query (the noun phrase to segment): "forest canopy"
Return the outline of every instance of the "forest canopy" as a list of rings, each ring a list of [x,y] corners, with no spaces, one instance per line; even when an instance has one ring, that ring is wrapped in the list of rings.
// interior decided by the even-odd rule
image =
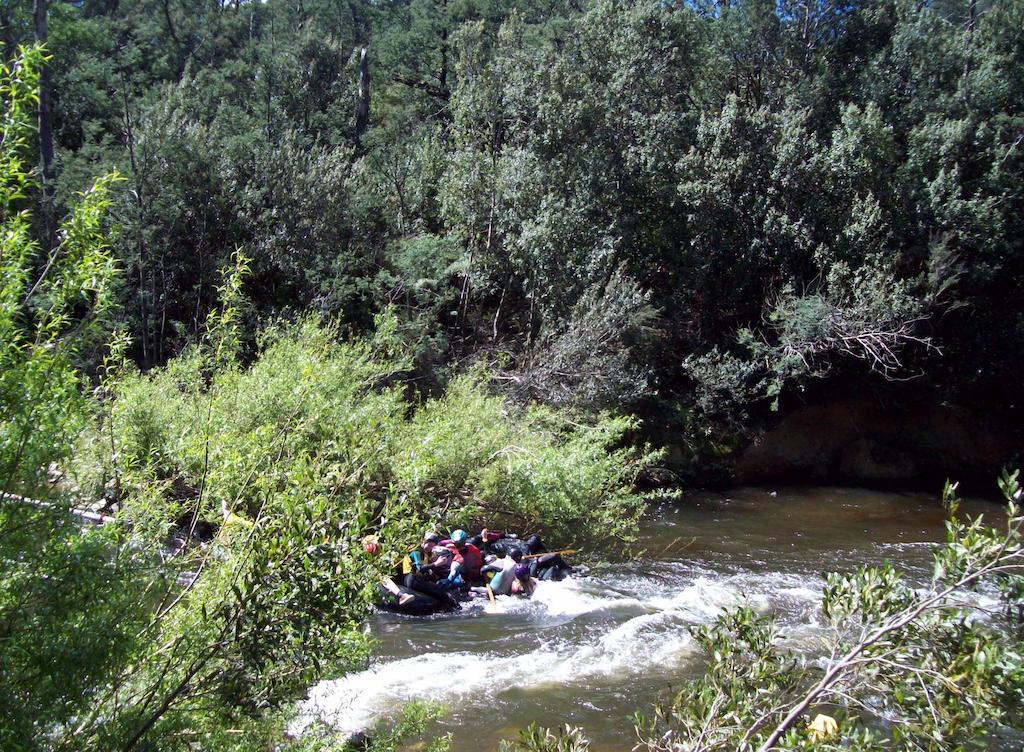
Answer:
[[[88,0],[48,6],[55,217],[98,174],[116,169],[126,177],[111,198],[112,251],[124,273],[117,290],[121,323],[131,335],[131,355],[143,368],[166,362],[197,336],[216,301],[217,274],[239,246],[251,257],[245,336],[251,349],[264,321],[315,311],[365,333],[378,313],[392,305],[425,384],[441,384],[469,359],[497,366],[514,396],[589,409],[614,405],[672,417],[680,427],[729,419],[725,405],[767,405],[814,377],[890,382],[915,377],[939,394],[1006,395],[1019,372],[1023,309],[1015,282],[1022,272],[1022,141],[1024,137],[1024,6],[1017,0],[802,2],[439,2],[213,2],[209,0]],[[4,55],[33,36],[29,6],[4,7]]]

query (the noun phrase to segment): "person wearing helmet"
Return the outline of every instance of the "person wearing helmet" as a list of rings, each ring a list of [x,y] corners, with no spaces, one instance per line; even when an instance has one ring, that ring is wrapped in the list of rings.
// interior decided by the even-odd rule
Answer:
[[[435,573],[431,568],[434,557],[434,549],[438,547],[440,542],[440,536],[435,532],[428,530],[424,534],[420,545],[416,551],[410,552],[408,567],[403,560],[403,574],[407,574],[412,571],[433,577]]]
[[[449,589],[461,587],[465,584],[462,574],[464,568],[461,560],[454,548],[444,544],[444,540],[439,544],[435,544],[429,541],[424,541],[422,548],[424,562],[421,566],[420,575],[432,578],[440,588]]]
[[[439,610],[459,610],[461,606],[450,593],[424,576],[428,571],[428,566],[424,564],[425,556],[428,561],[434,544],[431,539],[429,532],[419,546],[402,557],[394,574],[381,580],[381,607],[399,612],[419,615],[437,612]],[[382,549],[376,535],[364,536],[361,541],[363,549],[372,556],[380,555]],[[451,556],[451,552],[442,548],[446,555]]]
[[[455,555],[456,560],[461,566],[460,574],[468,584],[479,584],[483,582],[481,571],[483,563],[483,556],[479,548],[469,542],[467,533],[461,529],[452,531],[450,547]]]
[[[515,578],[514,572],[518,562],[521,561],[521,555],[515,548],[511,553],[500,549],[500,556],[483,568],[495,573],[489,584],[494,595],[510,595],[512,583]]]
[[[531,576],[538,579],[560,581],[572,573],[572,567],[557,553],[548,553],[539,535],[534,534],[527,538],[525,542],[529,553],[532,557],[530,561]]]
[[[422,558],[421,572],[435,579],[441,579],[447,576],[454,562],[454,553],[449,547],[425,541],[420,549]]]
[[[514,572],[514,578],[510,587],[510,591],[512,595],[522,595],[528,597],[532,596],[536,588],[537,580],[530,575],[530,566],[524,563],[516,564]]]
[[[403,578],[413,575],[426,574],[430,573],[429,566],[432,551],[439,541],[438,533],[428,531],[424,535],[419,547],[407,553],[401,563],[401,573]]]

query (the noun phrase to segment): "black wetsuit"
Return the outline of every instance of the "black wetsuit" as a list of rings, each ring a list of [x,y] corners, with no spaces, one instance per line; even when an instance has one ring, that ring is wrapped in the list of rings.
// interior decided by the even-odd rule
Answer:
[[[560,554],[549,554],[532,559],[530,566],[531,576],[541,580],[549,580],[560,581],[570,574],[572,570],[569,564],[562,558]]]
[[[404,586],[408,589],[423,593],[444,602],[452,601],[448,591],[436,584],[420,576],[416,573],[410,573],[404,576],[403,582]]]
[[[446,589],[428,579],[419,573],[432,571],[432,565],[421,566],[419,570],[415,569],[414,562],[418,562],[419,557],[414,555],[419,553],[418,551],[410,552],[402,563],[401,582],[407,589],[424,594],[439,601],[444,604],[458,608],[458,604]]]
[[[517,550],[524,556],[530,553],[529,547],[524,539],[505,537],[490,545],[490,549],[489,553],[496,553],[503,551],[510,554],[513,550]]]
[[[547,554],[530,560],[530,572],[531,576],[541,580],[549,580],[560,581],[571,573],[571,566],[558,554]],[[530,554],[544,553],[545,549],[539,535],[533,535],[526,539],[525,544]]]

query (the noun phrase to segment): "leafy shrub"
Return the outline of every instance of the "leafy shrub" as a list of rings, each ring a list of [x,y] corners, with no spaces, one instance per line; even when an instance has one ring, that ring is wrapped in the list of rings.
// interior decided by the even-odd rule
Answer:
[[[63,491],[48,482],[48,467],[72,454],[75,436],[90,417],[76,364],[86,346],[102,333],[103,316],[108,309],[114,266],[100,229],[114,176],[99,179],[78,201],[60,228],[58,245],[44,252],[31,237],[32,216],[20,207],[33,186],[28,166],[39,70],[46,60],[40,47],[30,47],[0,66],[0,176],[0,526],[0,749],[25,750],[47,747],[46,740],[75,726],[137,648],[138,633],[146,614],[135,606],[146,601],[152,562],[144,553],[124,547],[117,529],[84,529],[68,511]],[[31,494],[35,499],[17,498],[16,493]]]
[[[263,352],[247,370],[230,364],[207,375],[201,348],[185,354],[165,368],[143,375],[128,367],[109,388],[112,394],[99,430],[85,440],[77,478],[94,489],[115,475],[126,493],[121,514],[139,530],[149,530],[158,540],[177,524],[219,524],[227,512],[252,519],[300,502],[301,496],[326,499],[326,513],[345,519],[353,504],[367,513],[349,532],[397,524],[400,509],[412,528],[428,517],[436,524],[504,524],[545,531],[566,542],[626,536],[642,511],[642,498],[631,489],[637,473],[657,456],[650,451],[616,447],[638,426],[631,418],[602,418],[591,425],[575,424],[542,407],[515,413],[486,389],[479,374],[454,379],[444,396],[430,400],[410,412],[398,387],[387,385],[407,362],[395,354],[394,319],[381,318],[378,337],[339,344],[338,328],[307,319],[295,325],[274,328],[263,335]]]
[[[153,562],[148,556],[121,546],[114,528],[85,528],[63,510],[5,503],[0,508],[0,748],[14,751],[46,748],[44,740],[68,723],[73,728],[141,646],[137,636],[147,620],[145,607]]]
[[[401,750],[422,749],[426,752],[447,752],[450,748],[450,735],[439,736],[419,744],[413,744],[414,740],[425,735],[431,723],[444,715],[447,709],[443,704],[427,701],[411,701],[402,706],[396,718],[379,721],[364,733],[351,737],[339,733],[328,727],[316,725],[306,731],[296,740],[283,747],[284,752],[352,752],[357,749],[366,752],[397,752]]]
[[[455,514],[455,519],[498,527],[504,524],[518,530],[538,530],[565,544],[628,538],[643,509],[643,497],[632,488],[638,473],[661,456],[649,450],[623,446],[625,437],[639,426],[635,418],[601,417],[591,425],[575,423],[551,409],[538,406],[516,413],[498,397],[487,394],[476,378],[468,375],[452,381],[444,397],[428,402],[412,416],[396,449],[395,477],[399,488],[423,505],[433,505],[440,517]]]
[[[100,229],[115,174],[100,179],[80,198],[60,228],[58,246],[44,251],[32,237],[32,215],[22,208],[27,193],[34,188],[30,173],[34,110],[37,99],[38,72],[45,59],[42,49],[33,46],[9,63],[0,66],[0,95],[3,99],[3,113],[0,117],[0,492],[44,493],[46,466],[67,456],[85,415],[75,362],[96,334],[96,324],[108,309],[114,264]]]
[[[561,329],[545,339],[529,353],[520,372],[512,376],[511,393],[521,401],[539,401],[556,407],[581,407],[587,409],[619,409],[649,395],[651,391],[652,369],[644,357],[654,336],[658,312],[650,303],[650,295],[619,268],[605,284],[596,284],[590,287],[573,307],[569,320]]]
[[[589,749],[589,743],[585,738],[581,729],[567,725],[560,729],[556,730],[541,728],[532,724],[519,733],[519,738],[515,740],[502,740],[499,746],[499,752],[584,752]]]

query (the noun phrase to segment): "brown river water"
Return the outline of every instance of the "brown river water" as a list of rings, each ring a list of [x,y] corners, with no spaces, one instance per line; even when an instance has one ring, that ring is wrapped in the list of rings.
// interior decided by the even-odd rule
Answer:
[[[378,642],[370,669],[316,685],[300,708],[292,729],[297,732],[315,718],[345,732],[356,732],[392,715],[404,702],[415,699],[441,701],[449,710],[435,731],[453,734],[453,749],[491,750],[531,722],[552,726],[568,723],[584,728],[595,752],[630,750],[634,743],[633,716],[699,673],[701,660],[692,643],[689,627],[712,621],[726,607],[745,604],[776,617],[789,644],[813,651],[824,571],[844,571],[888,561],[923,583],[930,576],[932,544],[944,539],[944,512],[937,495],[890,493],[845,488],[739,489],[721,493],[688,493],[682,501],[652,507],[640,531],[644,555],[625,565],[591,567],[587,575],[558,583],[542,582],[532,600],[503,599],[504,615],[485,614],[481,603],[456,614],[421,619],[380,613],[366,625]],[[1002,507],[989,502],[968,502],[960,511],[999,520]]]

